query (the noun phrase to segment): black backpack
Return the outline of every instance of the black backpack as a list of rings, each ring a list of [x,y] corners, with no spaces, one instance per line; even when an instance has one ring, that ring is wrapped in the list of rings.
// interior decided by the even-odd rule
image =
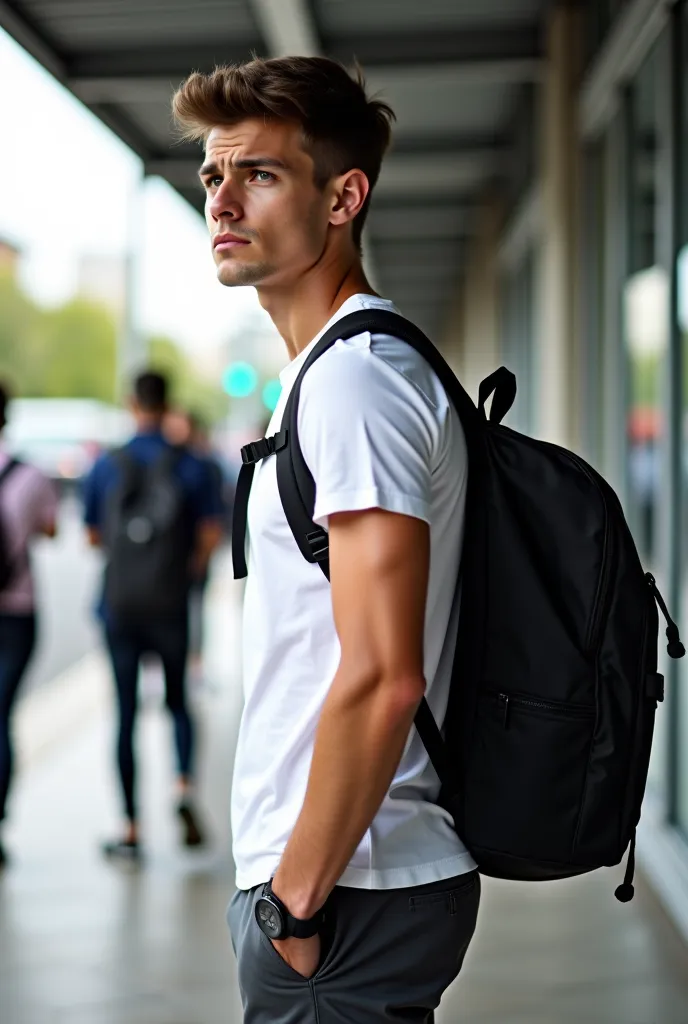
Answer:
[[[647,776],[657,702],[663,699],[663,678],[657,673],[658,603],[667,620],[668,655],[681,658],[685,652],[652,576],[644,573],[618,498],[602,477],[580,458],[560,446],[532,439],[500,424],[516,396],[516,379],[504,366],[481,383],[477,409],[437,349],[412,323],[388,311],[362,311],[343,318],[318,342],[303,365],[287,401],[280,432],[243,448],[232,548],[236,577],[247,575],[244,550],[247,498],[255,462],[276,453],[278,485],[286,516],[301,552],[329,577],[327,532],[311,522],[316,489],[298,443],[297,425],[300,385],[310,366],[339,339],[366,332],[389,334],[412,345],[435,370],[459,416],[466,436],[469,464],[465,533],[460,575],[462,600],[448,709],[441,734],[424,699],[418,709],[416,725],[442,784],[440,802],[451,811],[457,831],[485,875],[518,880],[543,880],[569,877],[619,863],[630,844],[626,878],[615,894],[623,902],[632,898],[635,836]],[[489,418],[484,408],[493,395]]]
[[[12,557],[9,548],[8,541],[2,518],[2,513],[0,508],[0,593],[4,592],[12,582],[19,567],[20,561]],[[0,473],[0,489],[10,475],[22,464],[16,459],[10,459]]]
[[[183,453],[170,446],[151,465],[140,462],[125,448],[113,453],[118,469],[118,479],[106,501],[104,537],[107,560],[105,574],[105,601],[108,611],[119,619],[152,619],[183,613],[188,596],[191,543],[187,500],[175,470]]]

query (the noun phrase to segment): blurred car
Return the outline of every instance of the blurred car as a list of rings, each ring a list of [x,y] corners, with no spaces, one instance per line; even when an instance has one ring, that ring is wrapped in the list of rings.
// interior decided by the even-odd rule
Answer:
[[[6,433],[7,445],[12,454],[35,464],[52,479],[66,487],[76,484],[86,475],[100,453],[125,443],[132,429],[130,413],[116,406],[90,399],[32,399],[21,398],[15,400],[10,408],[10,419]]]

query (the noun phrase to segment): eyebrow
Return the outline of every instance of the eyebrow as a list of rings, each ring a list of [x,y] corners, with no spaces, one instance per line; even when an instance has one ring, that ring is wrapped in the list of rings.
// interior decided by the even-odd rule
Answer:
[[[275,158],[265,157],[252,157],[238,160],[230,163],[230,168],[240,170],[267,167],[286,170],[288,167],[284,162]],[[200,178],[213,174],[220,173],[220,169],[216,162],[207,162],[201,167],[198,173]]]

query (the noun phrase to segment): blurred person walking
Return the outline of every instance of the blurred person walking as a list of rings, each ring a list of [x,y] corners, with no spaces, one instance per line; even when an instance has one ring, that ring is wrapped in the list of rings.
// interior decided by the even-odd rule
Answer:
[[[233,781],[232,820],[237,889],[229,908],[246,1024],[298,1024],[403,1020],[429,1023],[444,991],[458,974],[475,928],[480,889],[476,866],[439,802],[439,781],[412,722],[425,693],[439,723],[446,712],[456,628],[456,589],[463,531],[467,460],[462,426],[437,376],[414,348],[395,337],[366,330],[340,339],[304,374],[297,413],[302,455],[315,483],[314,522],[329,533],[330,584],[318,565],[304,559],[284,514],[273,453],[284,440],[282,417],[290,392],[319,338],[349,313],[393,312],[393,304],[375,294],[362,269],[360,236],[389,139],[393,113],[340,65],[325,58],[287,57],[192,74],[175,95],[174,112],[186,138],[204,141],[206,157],[199,173],[206,193],[205,209],[219,281],[227,286],[253,285],[286,344],[290,362],[280,376],[283,389],[269,429],[274,436],[244,450],[257,465],[248,508],[248,575],[244,612],[244,705]]]
[[[230,520],[229,484],[225,477],[221,463],[213,450],[209,428],[196,414],[182,409],[176,408],[171,410],[165,420],[164,433],[171,444],[186,448],[199,458],[206,462],[211,478],[217,506],[220,510],[223,532],[227,531]],[[204,573],[192,580],[189,599],[189,680],[192,687],[200,688],[205,681],[203,662],[205,601],[210,575],[210,561]]]
[[[124,448],[99,458],[84,486],[85,520],[91,544],[105,548],[106,562],[102,599],[99,608],[113,671],[119,710],[117,757],[126,823],[122,837],[103,845],[106,857],[136,862],[141,855],[133,746],[139,667],[143,656],[153,654],[161,659],[165,681],[166,703],[173,719],[178,769],[176,810],[183,826],[183,841],[187,847],[202,845],[204,838],[194,803],[194,727],[187,703],[186,682],[189,592],[193,581],[203,576],[220,536],[220,510],[207,464],[189,451],[172,446],[163,435],[162,428],[167,409],[167,380],[156,372],[144,372],[136,379],[130,405],[136,424],[136,434]]]
[[[10,727],[12,709],[36,643],[36,596],[31,568],[29,547],[33,538],[43,536],[55,538],[58,497],[54,484],[35,467],[15,459],[0,444],[0,868],[7,862],[2,833],[13,768],[13,751]],[[0,384],[0,434],[4,431],[10,398],[8,389]]]

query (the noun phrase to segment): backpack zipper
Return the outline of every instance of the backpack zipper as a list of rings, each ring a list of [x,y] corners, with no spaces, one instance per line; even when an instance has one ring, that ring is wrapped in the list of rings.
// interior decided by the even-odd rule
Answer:
[[[522,696],[499,693],[497,699],[503,710],[503,727],[508,729],[509,714],[511,707],[523,707],[531,709],[551,711],[566,717],[584,718],[593,717],[597,711],[593,705],[575,705],[543,700],[536,698],[527,698]]]
[[[574,453],[556,444],[531,438],[499,423],[499,429],[505,431],[537,448],[545,447],[556,450],[580,469],[598,491],[604,508],[604,531],[602,555],[602,563],[592,612],[586,638],[585,649],[594,650],[596,645],[598,629],[602,619],[602,614],[606,606],[606,601],[610,571],[608,552],[609,542],[609,528],[610,514],[606,496],[595,476],[595,471],[586,463]]]
[[[663,615],[667,623],[666,634],[668,643],[667,652],[672,659],[679,659],[685,656],[685,648],[680,639],[679,631],[678,627],[671,617],[666,604],[658,588],[655,577],[651,573],[647,572],[645,578],[653,594],[653,596]]]

